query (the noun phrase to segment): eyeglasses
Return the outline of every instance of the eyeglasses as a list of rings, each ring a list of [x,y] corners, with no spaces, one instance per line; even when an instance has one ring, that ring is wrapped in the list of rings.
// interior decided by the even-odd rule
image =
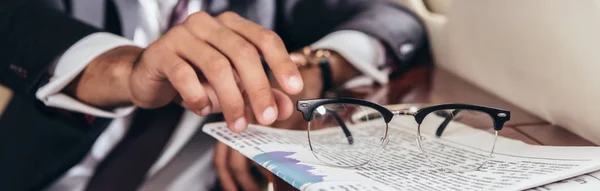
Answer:
[[[424,107],[419,109],[414,107],[392,110],[380,105],[363,100],[346,98],[339,98],[335,99],[320,99],[302,100],[297,102],[297,108],[308,123],[308,139],[311,151],[317,159],[329,165],[340,167],[357,167],[368,163],[379,155],[389,141],[390,130],[389,125],[395,115],[399,115],[401,122],[409,122],[411,129],[403,128],[392,128],[393,131],[403,131],[414,133],[416,141],[408,140],[407,136],[393,137],[399,139],[407,139],[399,142],[404,145],[408,141],[415,144],[417,148],[434,168],[455,170],[476,170],[489,161],[493,152],[498,132],[510,118],[510,111],[478,105],[458,104],[444,104]],[[469,139],[476,135],[461,133],[461,128],[464,129],[464,123],[478,127],[492,127],[493,131],[490,139],[477,140],[477,148],[484,148],[485,155],[479,157],[466,159],[465,154],[440,142],[441,141]]]

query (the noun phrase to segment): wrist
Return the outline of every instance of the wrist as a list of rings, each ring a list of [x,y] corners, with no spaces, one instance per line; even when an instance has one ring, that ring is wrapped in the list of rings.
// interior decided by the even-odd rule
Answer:
[[[65,89],[65,93],[69,94],[79,100],[87,104],[98,107],[108,109],[127,105],[131,105],[129,82],[129,77],[132,71],[133,64],[142,52],[142,48],[131,46],[122,46],[110,50],[100,55],[91,61],[84,71]]]
[[[331,71],[332,78],[332,82],[334,87],[340,86],[342,85],[354,77],[359,76],[360,72],[342,56],[336,52],[334,51],[330,51],[332,52],[330,57],[329,58],[329,63]]]
[[[113,104],[118,105],[132,105],[132,100],[130,84],[130,77],[132,72],[134,68],[135,63],[139,58],[143,51],[143,49],[138,47],[129,46],[127,47],[120,47],[120,49],[116,49],[115,61],[111,63],[115,66],[110,68],[110,78],[115,80],[113,84],[115,88],[114,92],[116,95]]]
[[[346,82],[352,78],[360,74],[361,73],[342,56],[336,52],[332,50],[326,49],[312,49],[308,46],[301,50],[304,57],[303,61],[298,64],[301,68],[317,68],[321,70],[321,78],[324,88],[326,88],[326,92],[330,88],[338,87]]]
[[[303,79],[305,84],[305,88],[304,89],[301,97],[305,99],[306,98],[321,98],[323,92],[324,86],[323,80],[322,77],[322,72],[323,72],[320,68],[316,67],[312,67],[314,68],[308,68],[300,69],[300,73]]]

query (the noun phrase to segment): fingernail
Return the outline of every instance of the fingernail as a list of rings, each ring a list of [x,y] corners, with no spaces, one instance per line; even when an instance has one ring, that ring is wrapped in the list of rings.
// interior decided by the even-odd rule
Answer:
[[[243,117],[239,118],[234,122],[234,130],[237,132],[242,132],[247,126],[247,122],[245,118]]]
[[[211,106],[206,106],[206,107],[202,109],[200,113],[202,116],[206,116],[210,114],[211,110]]]
[[[263,115],[263,120],[267,123],[269,123],[273,122],[276,118],[276,114],[277,116],[275,109],[272,107],[268,107],[268,108],[264,110]]]
[[[297,90],[301,90],[303,86],[303,83],[300,77],[296,76],[293,76],[288,79],[288,85],[293,89]]]

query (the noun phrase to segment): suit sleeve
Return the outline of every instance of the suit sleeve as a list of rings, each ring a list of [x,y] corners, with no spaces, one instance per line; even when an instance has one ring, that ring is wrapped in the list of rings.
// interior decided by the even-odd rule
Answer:
[[[33,95],[37,89],[40,82],[46,75],[49,65],[66,50],[79,40],[88,35],[99,30],[84,24],[54,10],[35,0],[3,0],[0,4],[0,84],[7,86],[14,91],[16,96],[23,95]]]
[[[424,26],[417,16],[404,7],[397,3],[385,0],[347,0],[343,1],[337,0],[292,0],[279,7],[281,19],[277,21],[278,30],[284,31],[282,38],[292,43],[292,45],[303,46],[302,44],[313,42],[332,32],[343,30],[351,30],[361,32],[380,40],[385,47],[386,51],[399,67],[408,67],[417,50],[426,46],[426,35]]]

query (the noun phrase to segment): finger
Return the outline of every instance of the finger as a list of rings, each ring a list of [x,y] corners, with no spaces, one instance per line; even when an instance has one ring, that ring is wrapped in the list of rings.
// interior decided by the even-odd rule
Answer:
[[[180,57],[190,62],[194,66],[198,69],[198,65],[207,61],[206,57],[212,54],[219,54],[218,52],[214,51],[212,47],[198,39],[188,31],[185,27],[179,25],[174,27],[173,27],[165,34],[165,38],[171,40],[167,42],[162,42],[165,46],[169,48],[173,51]],[[206,91],[203,89],[206,99],[199,100],[199,103],[191,103],[188,101],[183,100],[182,106],[183,106],[203,116],[205,116],[213,112],[211,101],[207,95]],[[204,74],[196,74],[196,78],[199,83],[201,78]],[[202,106],[199,110],[198,108]]]
[[[215,149],[215,153],[213,162],[217,170],[217,172],[220,182],[221,185],[224,190],[229,190],[233,191],[237,190],[237,187],[234,179],[231,173],[230,174],[228,159],[229,154],[229,150],[230,148],[226,145],[220,142],[217,142]]]
[[[233,150],[231,150],[230,155],[230,165],[234,174],[234,177],[244,190],[252,191],[259,190],[259,187],[255,182],[250,172],[250,168],[248,159],[243,155],[237,151]]]
[[[248,123],[244,115],[244,107],[245,109],[243,98],[238,87],[235,83],[233,76],[231,74],[231,68],[229,65],[225,66],[214,66],[219,65],[218,62],[208,65],[202,65],[201,68],[203,73],[207,73],[207,78],[210,84],[212,84],[212,89],[218,101],[220,109],[223,111],[223,114],[230,130],[234,132],[243,132],[247,127]],[[222,67],[228,67],[225,69]]]
[[[209,105],[205,107],[199,112],[194,111],[194,110],[189,108],[183,100],[180,95],[177,95],[173,100],[174,103],[181,106],[186,109],[193,111],[198,115],[202,116],[206,116],[211,113],[211,109],[210,105]]]
[[[257,169],[262,176],[268,179],[269,182],[272,182],[271,178],[272,174],[270,171],[258,163],[254,161],[250,160],[249,159],[250,166],[251,166]]]
[[[279,114],[277,120],[280,120],[279,121],[288,119],[293,113],[293,105],[290,98],[284,93],[279,90],[272,88],[271,90],[275,98],[278,108]],[[254,114],[251,109],[251,108],[246,107],[246,119],[249,119],[249,124],[256,124],[256,121],[251,120],[255,118]],[[248,100],[246,92],[242,91],[242,94],[246,103],[250,103],[250,105],[253,103]],[[276,122],[272,124],[271,125],[275,126]]]
[[[177,44],[169,44],[180,54],[190,61],[196,67],[201,70],[203,75],[212,86],[215,91],[229,128],[235,132],[242,132],[247,126],[247,122],[244,116],[244,102],[234,77],[233,74],[234,71],[228,59],[210,45],[198,39],[184,27],[177,27],[170,30],[167,35],[173,35],[180,39]]]
[[[308,61],[306,57],[302,54],[297,52],[293,52],[291,53],[290,54],[290,58],[294,64],[295,63],[297,65],[306,65]]]
[[[259,123],[266,125],[275,121],[277,117],[277,108],[272,94],[270,90],[271,88],[267,77],[262,66],[258,52],[254,46],[245,39],[221,24],[216,20],[206,14],[195,14],[190,17],[199,17],[187,19],[185,26],[195,35],[199,38],[209,43],[228,58],[234,66],[249,96],[252,103],[252,107],[254,112],[258,118]],[[199,25],[194,22],[203,22],[203,25]]]
[[[289,97],[285,94],[279,90],[275,89],[272,89],[273,94],[275,98],[276,104],[278,108],[279,113],[278,120],[285,120],[289,118],[292,114],[294,105]]]
[[[188,108],[183,105],[183,101],[180,95],[178,95],[173,98],[173,103],[180,105],[185,108],[188,109],[190,108]]]
[[[273,72],[278,82],[288,94],[296,94],[302,91],[303,86],[303,82],[298,69],[296,65],[292,62],[283,42],[279,36],[274,32],[243,18],[236,14],[231,12],[227,12],[218,16],[218,19],[221,23],[250,41],[253,44],[257,46]]]
[[[273,175],[269,170],[264,167],[253,161],[252,161],[254,165],[255,166],[256,166],[259,171],[264,177],[271,178],[270,176],[274,176]]]
[[[208,84],[204,84],[204,88],[209,98],[212,110],[209,112],[214,113],[222,112],[221,106],[215,91],[214,92],[214,88],[210,85]]]
[[[250,120],[247,122],[250,124],[258,124],[258,122],[254,119],[256,119],[256,115],[255,117],[253,110],[252,112],[252,108],[248,107],[246,107],[246,114],[245,112],[246,116],[246,119]],[[250,100],[247,100],[247,96],[243,93],[246,103],[252,103],[248,101]]]
[[[144,50],[144,52],[140,58],[139,62],[134,65],[130,78],[129,86],[130,88],[131,100],[133,104],[141,108],[150,109],[160,107],[168,104],[173,101],[174,97],[178,95],[177,90],[169,83],[166,75],[160,75],[159,71],[160,67],[155,63],[169,63],[173,61],[166,58],[165,54],[173,54],[168,51],[163,51],[163,48],[150,46]],[[154,80],[149,80],[151,76]]]
[[[167,53],[162,56],[164,60],[169,60],[168,64],[163,64],[159,66],[159,71],[162,75],[166,76],[170,83],[173,88],[178,92],[181,97],[183,106],[200,115],[202,114],[202,110],[209,104],[209,99],[203,87],[198,78],[195,70],[185,61],[176,55]]]

